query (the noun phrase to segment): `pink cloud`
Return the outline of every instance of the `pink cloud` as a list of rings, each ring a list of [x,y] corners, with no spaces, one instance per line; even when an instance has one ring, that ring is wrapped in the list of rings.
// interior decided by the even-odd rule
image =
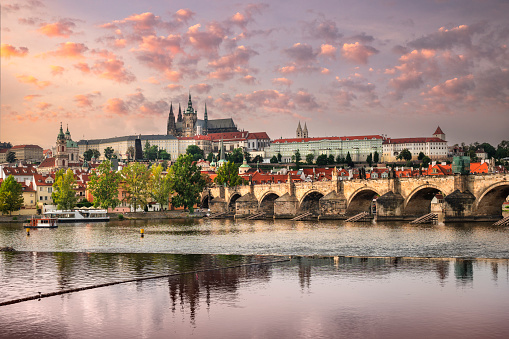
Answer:
[[[102,78],[115,81],[121,83],[129,83],[134,82],[136,78],[132,73],[125,69],[123,61],[114,58],[112,59],[102,60],[95,62],[91,69],[93,73],[97,75]]]
[[[451,29],[447,29],[443,26],[436,32],[412,41],[408,45],[416,49],[450,49],[456,46],[470,47],[472,44],[472,39],[475,34],[482,33],[485,29],[485,24],[478,24],[472,26],[464,25],[460,25]]]
[[[84,73],[90,73],[91,71],[91,70],[87,63],[78,63],[73,65],[74,67]]]
[[[164,73],[165,78],[173,82],[179,82],[182,78],[183,74],[181,72],[173,70],[165,70]]]
[[[241,78],[238,80],[244,83],[249,85],[253,85],[256,84],[256,78],[250,75],[247,75],[242,78]]]
[[[39,32],[49,37],[62,37],[67,38],[74,33],[72,29],[77,25],[69,20],[62,20],[54,23],[45,24],[37,30]]]
[[[52,84],[48,81],[40,81],[36,78],[32,76],[26,75],[17,75],[16,77],[20,83],[32,84],[39,88],[40,89],[42,89]]]
[[[17,48],[9,44],[1,44],[0,53],[0,57],[6,58],[8,59],[12,57],[23,57],[27,55],[29,50],[25,47],[21,47]]]
[[[379,51],[372,47],[363,45],[356,42],[352,44],[344,43],[341,51],[344,58],[353,62],[361,64],[367,64],[369,57],[379,52]]]
[[[312,38],[325,41],[328,43],[333,43],[344,36],[340,33],[335,22],[331,20],[315,20],[305,25],[305,29]]]
[[[330,58],[335,59],[336,52],[337,48],[331,45],[327,44],[322,44],[321,46],[319,55],[330,57]]]
[[[210,85],[203,83],[200,84],[193,85],[192,84],[191,89],[194,93],[195,91],[199,93],[199,94],[208,93],[213,88]]]
[[[446,98],[457,100],[465,97],[467,93],[475,88],[474,77],[473,75],[468,75],[464,77],[450,79],[441,84],[435,86],[430,89],[427,93],[423,93],[423,95],[438,97],[443,98],[448,97]]]
[[[179,9],[174,15],[178,20],[182,22],[186,22],[191,19],[194,15],[195,13],[188,9]]]
[[[254,56],[260,54],[248,47],[243,46],[239,46],[233,53],[222,57],[216,60],[209,62],[208,66],[215,68],[233,68],[240,65],[248,65],[250,58]]]
[[[119,115],[126,115],[129,113],[129,109],[127,105],[122,99],[118,98],[110,98],[112,99],[108,99],[103,108],[106,113],[109,113]]]
[[[304,63],[313,62],[316,58],[316,53],[314,53],[312,47],[305,43],[295,43],[292,47],[285,49],[284,52],[293,60],[298,63]]]
[[[64,67],[58,66],[50,65],[51,70],[51,74],[54,75],[54,76],[63,74],[64,69],[65,71]]]
[[[201,24],[197,24],[189,28],[185,36],[190,44],[194,47],[200,50],[207,52],[216,52],[223,40],[226,36],[226,33],[220,24],[214,22],[207,25],[207,26],[205,31],[200,31]]]
[[[177,90],[181,90],[183,87],[182,85],[174,84],[170,84],[166,86],[166,88],[173,91]]]
[[[37,109],[38,108],[41,110],[45,110],[52,106],[50,103],[43,102],[39,102],[37,105]]]
[[[76,95],[74,97],[74,102],[75,100],[77,106],[80,107],[92,107],[93,105],[93,99],[97,97],[101,96],[101,93],[97,91],[94,92],[89,94],[82,95],[84,94]]]
[[[318,108],[319,106],[314,95],[311,94],[302,90],[300,90],[294,95],[293,100],[298,107],[302,109],[309,110],[314,110]]]
[[[290,87],[293,83],[293,81],[289,79],[285,78],[276,78],[272,80],[272,83],[276,85],[282,85]]]
[[[84,53],[89,49],[82,43],[67,42],[59,45],[59,47],[57,50],[53,51],[43,54],[44,55],[67,58],[84,58],[83,52]]]
[[[169,110],[169,106],[165,101],[159,100],[160,101],[152,102],[146,102],[142,104],[139,108],[139,110],[142,116],[145,117],[148,115],[151,115],[160,116],[164,114]]]
[[[25,101],[32,101],[34,98],[41,97],[41,95],[33,94],[31,95],[26,95],[24,98]]]
[[[330,74],[330,70],[327,68],[322,68],[321,73],[326,75],[329,74]]]

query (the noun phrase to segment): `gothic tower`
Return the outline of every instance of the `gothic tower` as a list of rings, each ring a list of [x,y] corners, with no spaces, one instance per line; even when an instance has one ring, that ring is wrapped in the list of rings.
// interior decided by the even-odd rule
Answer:
[[[296,137],[298,138],[302,138],[303,136],[303,132],[301,126],[300,121],[299,121],[296,133]]]
[[[302,135],[303,138],[308,138],[308,132],[307,125],[306,122],[302,133],[303,137]]]
[[[68,158],[66,146],[67,143],[66,136],[63,131],[61,123],[60,131],[57,137],[56,146],[55,166],[57,169],[66,168],[68,167]]]
[[[196,135],[196,131],[197,113],[194,109],[192,105],[191,95],[189,92],[189,97],[188,106],[185,112],[184,111],[183,122],[183,136],[186,137],[191,137]]]
[[[176,136],[176,128],[175,117],[173,111],[172,103],[171,102],[170,110],[168,118],[167,127],[167,135],[171,135]]]
[[[209,134],[208,133],[208,120],[207,107],[205,102],[204,115],[204,121],[202,134],[205,135]]]
[[[180,102],[179,104],[179,110],[178,115],[177,122],[182,122],[183,120],[181,109]]]

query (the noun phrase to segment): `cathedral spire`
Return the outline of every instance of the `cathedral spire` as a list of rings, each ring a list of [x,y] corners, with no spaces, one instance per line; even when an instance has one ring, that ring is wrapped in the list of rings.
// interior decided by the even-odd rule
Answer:
[[[191,95],[189,91],[189,97],[188,106],[188,110],[191,109],[192,109],[192,104]]]
[[[302,134],[302,128],[299,120],[298,126],[296,132],[296,136],[297,138],[301,138],[303,137]]]
[[[308,138],[308,131],[306,121],[305,124],[304,128],[302,132],[303,136],[303,138]]]
[[[181,106],[179,102],[179,108],[178,117],[177,121],[180,122],[182,122],[182,117]]]

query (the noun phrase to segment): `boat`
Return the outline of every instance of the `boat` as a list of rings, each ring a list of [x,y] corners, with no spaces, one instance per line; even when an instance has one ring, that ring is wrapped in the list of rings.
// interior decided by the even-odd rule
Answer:
[[[44,215],[50,218],[54,218],[58,219],[58,222],[90,222],[109,221],[110,217],[107,214],[107,210],[101,209],[92,209],[88,210],[51,210],[44,212]]]
[[[46,217],[32,216],[28,221],[23,224],[24,228],[54,228],[58,226],[58,219],[56,218]]]

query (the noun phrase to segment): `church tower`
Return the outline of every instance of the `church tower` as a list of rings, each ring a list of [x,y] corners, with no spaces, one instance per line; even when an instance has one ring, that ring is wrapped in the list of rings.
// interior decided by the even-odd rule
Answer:
[[[309,138],[308,133],[307,125],[306,122],[302,133],[304,135],[301,137],[305,138],[308,138],[308,136]]]
[[[301,138],[303,137],[303,133],[300,122],[299,120],[298,126],[296,132],[296,136],[297,138]]]
[[[440,139],[446,141],[446,136],[445,134],[441,129],[439,125],[433,135],[433,137],[439,138]]]
[[[66,136],[63,131],[61,123],[60,130],[60,131],[57,137],[56,147],[55,166],[57,169],[66,168],[68,167],[67,143]]]
[[[174,116],[172,103],[171,102],[170,110],[168,118],[167,127],[167,135],[171,135],[175,136],[176,134],[176,129],[175,116]]]
[[[184,111],[183,122],[183,136],[186,137],[191,137],[196,135],[196,131],[197,113],[194,109],[192,105],[191,95],[189,92],[189,97],[188,106],[185,112]]]
[[[202,134],[205,135],[209,134],[208,133],[208,120],[207,107],[205,102],[204,115],[204,121]]]
[[[178,115],[177,122],[182,122],[183,120],[181,109],[180,102],[179,104],[179,110]]]

